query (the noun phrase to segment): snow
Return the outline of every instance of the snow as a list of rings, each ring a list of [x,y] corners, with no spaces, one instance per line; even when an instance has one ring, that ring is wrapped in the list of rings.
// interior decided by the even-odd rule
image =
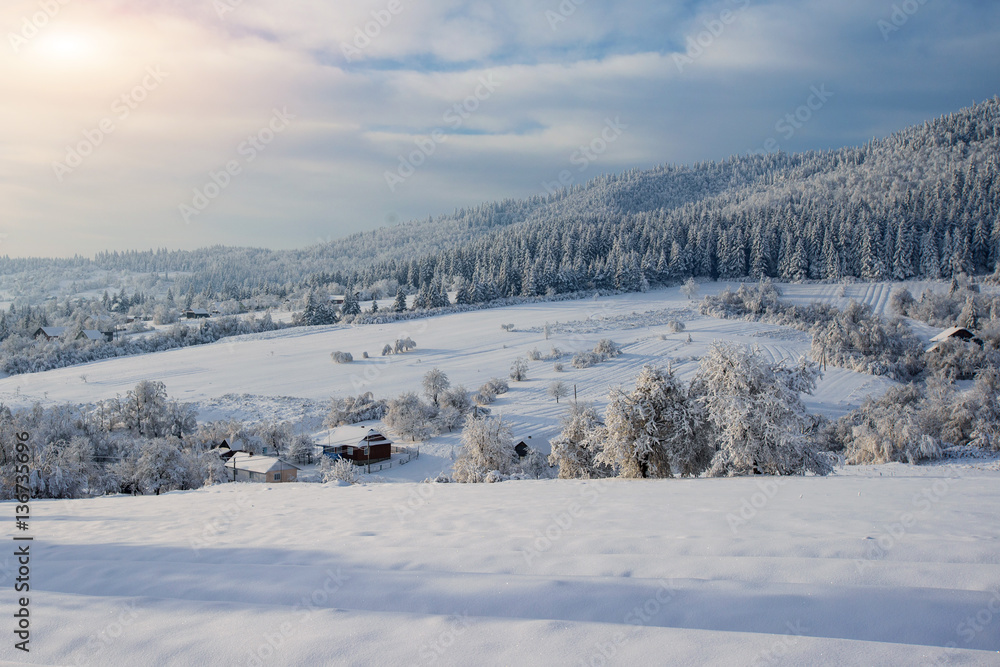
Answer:
[[[562,481],[558,480],[478,484],[276,485],[230,484],[158,496],[34,501],[32,653],[18,656],[5,641],[0,658],[32,664],[263,664],[511,664],[538,665],[622,664],[733,665],[812,664],[997,664],[1000,645],[999,471],[964,465],[914,467],[897,465],[847,470],[829,478]],[[6,557],[1,578],[10,578],[12,558]]]
[[[894,664],[997,665],[1000,661],[1000,461],[962,450],[942,464],[839,467],[831,477],[506,482],[476,485],[415,483],[451,470],[459,431],[418,443],[421,457],[365,477],[366,483],[223,484],[195,491],[32,502],[32,653],[22,654],[0,643],[0,664],[185,664],[224,665],[358,664],[679,665]],[[556,372],[552,360],[529,362],[528,376],[490,406],[519,437],[545,453],[567,408],[547,395],[551,382],[562,381],[604,413],[609,387],[631,387],[645,363],[668,364],[687,382],[715,339],[757,346],[768,363],[808,353],[810,336],[784,326],[707,318],[677,289],[485,310],[384,325],[312,327],[228,339],[215,344],[0,379],[0,402],[15,406],[59,402],[88,403],[126,393],[142,379],[163,380],[171,397],[196,404],[200,419],[289,420],[323,444],[331,434],[320,427],[330,397],[370,392],[388,399],[419,388],[432,367],[473,392],[491,377],[505,377],[513,359],[559,346],[566,371]],[[836,417],[894,385],[890,380],[830,367],[805,403],[809,410]],[[799,302],[859,298],[885,310],[890,285],[782,285],[786,298]],[[607,338],[621,344],[624,354],[586,369],[572,368],[568,357]],[[15,560],[10,549],[0,556],[0,605],[11,608]],[[378,357],[383,344],[410,335],[419,346],[406,354]],[[332,349],[352,352],[352,364],[331,364]],[[685,332],[669,333],[669,320],[684,321]],[[700,294],[715,293],[726,284],[703,284]],[[316,479],[315,466],[307,466],[298,479]],[[399,445],[412,444],[369,422]],[[13,503],[0,503],[0,512],[13,516]]]

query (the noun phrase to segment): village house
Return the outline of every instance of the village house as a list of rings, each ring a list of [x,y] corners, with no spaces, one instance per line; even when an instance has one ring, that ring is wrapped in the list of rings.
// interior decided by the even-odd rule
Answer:
[[[342,426],[331,431],[329,443],[321,448],[323,455],[332,458],[344,458],[350,460],[356,464],[366,464],[389,460],[392,452],[392,443],[383,435],[370,427]]]
[[[82,330],[77,337],[78,340],[83,339],[96,342],[112,342],[114,336],[113,332],[104,332],[97,330]]]
[[[209,318],[210,314],[207,309],[199,308],[193,308],[184,311],[184,315],[186,319],[200,319]]]
[[[968,328],[954,326],[943,331],[937,335],[931,338],[932,345],[927,349],[927,353],[933,351],[943,342],[950,339],[965,341],[970,341],[978,343],[980,342]]]
[[[232,481],[275,483],[296,482],[299,468],[276,457],[261,455],[254,455],[246,452],[236,451],[227,459],[226,468],[230,471]]]
[[[43,338],[48,341],[50,341],[62,337],[65,333],[67,329],[66,327],[54,327],[48,326],[46,327],[40,327],[33,333],[33,338],[38,339]]]

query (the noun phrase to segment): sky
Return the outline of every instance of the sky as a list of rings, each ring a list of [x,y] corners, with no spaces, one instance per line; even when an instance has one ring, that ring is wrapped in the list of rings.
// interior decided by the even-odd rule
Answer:
[[[990,0],[782,0],[648,1],[553,0],[490,2],[450,0],[296,0],[4,0],[0,19],[0,256],[90,256],[102,250],[199,248],[216,244],[278,248],[304,247],[364,230],[442,214],[486,201],[532,196],[609,173],[666,163],[687,164],[755,151],[827,149],[855,145],[1000,94],[1000,4]]]

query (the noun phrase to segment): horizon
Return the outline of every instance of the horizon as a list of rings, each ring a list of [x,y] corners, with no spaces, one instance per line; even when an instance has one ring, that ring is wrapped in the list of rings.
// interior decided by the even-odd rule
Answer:
[[[342,8],[311,2],[289,10],[263,0],[255,7],[241,1],[124,4],[111,0],[80,5],[64,0],[43,3],[19,1],[0,11],[7,38],[0,66],[8,83],[6,156],[0,163],[6,215],[0,231],[0,255],[16,258],[92,258],[101,251],[192,250],[214,246],[296,250],[501,199],[522,199],[632,169],[719,161],[756,152],[828,150],[857,146],[993,97],[1000,91],[1000,7],[977,1],[953,7],[914,3],[698,1],[678,8],[633,1],[611,7],[571,0],[528,9],[520,4],[436,3],[412,8],[402,0],[378,1]]]

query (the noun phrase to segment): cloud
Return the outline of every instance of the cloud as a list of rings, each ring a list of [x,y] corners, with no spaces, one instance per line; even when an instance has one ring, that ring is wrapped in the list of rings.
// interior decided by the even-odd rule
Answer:
[[[0,25],[24,42],[0,52],[0,75],[5,83],[0,189],[5,205],[3,253],[59,255],[129,247],[197,247],[215,243],[290,247],[383,224],[387,217],[420,218],[491,199],[535,194],[571,165],[575,182],[636,166],[715,159],[761,147],[784,116],[806,102],[812,86],[825,85],[835,94],[781,149],[827,148],[860,142],[998,93],[1000,9],[988,3],[925,4],[886,37],[878,22],[893,17],[893,2],[762,2],[739,0],[666,4],[631,0],[611,5],[581,0],[488,2],[377,0],[362,3],[164,0],[69,2],[25,38],[40,5],[17,1],[0,8]],[[186,221],[179,210],[235,159],[240,171],[199,214]],[[628,128],[581,172],[569,160],[616,117]],[[296,117],[250,160],[239,148],[266,127],[275,109],[286,109]],[[403,184],[390,191],[385,178],[438,130],[442,138]],[[60,179],[53,166],[86,144],[107,118],[114,126],[76,167]],[[168,73],[161,83],[131,99],[152,66]],[[129,114],[120,114],[123,95]]]

